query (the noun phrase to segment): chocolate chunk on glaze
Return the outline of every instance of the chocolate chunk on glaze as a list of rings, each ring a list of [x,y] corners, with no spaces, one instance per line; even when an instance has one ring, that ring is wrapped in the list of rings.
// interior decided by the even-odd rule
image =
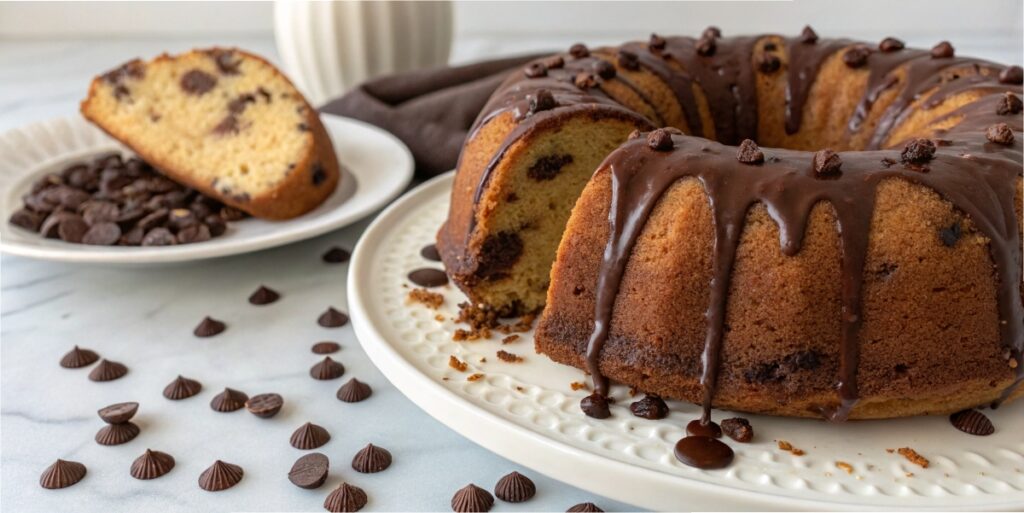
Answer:
[[[573,162],[573,157],[569,154],[562,154],[560,155],[548,155],[541,157],[534,162],[527,171],[527,176],[531,179],[538,181],[543,181],[550,180],[556,177],[563,167]]]
[[[193,69],[184,74],[180,80],[180,87],[187,93],[193,95],[200,96],[212,90],[217,85],[217,79],[212,75],[201,70]]]

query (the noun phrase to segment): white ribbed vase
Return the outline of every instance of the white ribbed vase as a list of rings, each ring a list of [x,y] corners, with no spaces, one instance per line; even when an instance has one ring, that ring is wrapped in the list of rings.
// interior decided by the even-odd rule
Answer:
[[[452,39],[452,9],[449,1],[427,2],[403,1],[391,2],[279,0],[275,4],[275,38],[280,57],[291,79],[313,104],[320,104],[343,93],[364,80],[385,74],[443,65],[447,63]]]

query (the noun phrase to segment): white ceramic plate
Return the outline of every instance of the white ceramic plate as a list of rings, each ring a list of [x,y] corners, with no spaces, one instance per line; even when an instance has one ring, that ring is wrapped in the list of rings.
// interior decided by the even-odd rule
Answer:
[[[988,414],[998,429],[991,437],[974,437],[955,430],[945,417],[936,417],[830,424],[819,421],[747,415],[756,432],[754,443],[742,444],[726,440],[736,452],[735,463],[723,470],[705,471],[681,465],[672,454],[673,445],[684,433],[683,425],[700,415],[698,406],[671,402],[671,417],[657,422],[636,418],[627,411],[630,398],[625,387],[613,387],[613,418],[601,421],[583,416],[578,401],[589,392],[571,390],[570,382],[589,382],[582,371],[554,363],[533,351],[532,333],[504,346],[498,333],[486,342],[452,342],[453,318],[464,295],[451,285],[434,290],[444,293],[443,320],[434,319],[439,312],[407,303],[408,272],[421,267],[441,267],[420,257],[419,248],[430,243],[446,215],[452,177],[451,173],[426,182],[389,207],[371,225],[357,244],[350,267],[348,297],[356,334],[370,358],[401,391],[431,415],[468,438],[509,459],[589,491],[643,507],[668,510],[833,509],[1024,510],[1024,404],[1013,404]],[[909,446],[931,461],[925,469],[888,450]],[[524,363],[504,363],[494,356],[500,348],[524,357]],[[807,453],[801,457],[777,449],[776,440],[786,440]],[[471,367],[464,374],[448,367],[449,355],[455,355]],[[715,420],[736,416],[730,412],[714,411]],[[471,383],[466,377],[479,372],[485,377]],[[852,473],[844,471],[840,462],[852,464]]]
[[[321,205],[305,215],[286,221],[268,221],[251,218],[232,223],[224,235],[206,242],[162,247],[109,247],[67,243],[59,240],[49,239],[7,224],[10,215],[21,206],[21,197],[38,177],[94,155],[126,149],[79,116],[63,118],[32,124],[0,135],[0,246],[6,253],[56,261],[119,264],[147,264],[187,261],[245,253],[307,239],[348,225],[381,208],[401,193],[411,180],[414,166],[411,154],[402,142],[387,132],[361,121],[325,114],[321,118],[330,136],[343,169],[341,182],[333,194]]]

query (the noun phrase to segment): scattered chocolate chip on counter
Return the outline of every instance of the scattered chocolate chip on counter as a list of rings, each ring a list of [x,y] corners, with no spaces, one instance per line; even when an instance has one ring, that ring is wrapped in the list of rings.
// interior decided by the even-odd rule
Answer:
[[[222,392],[218,394],[211,400],[210,405],[213,410],[219,412],[234,412],[244,407],[249,398],[244,392],[229,388],[225,388]]]
[[[130,468],[130,473],[132,477],[141,480],[149,480],[158,478],[165,475],[173,469],[175,465],[175,459],[170,455],[164,452],[147,449],[145,453],[136,459],[132,464]]]
[[[321,426],[308,422],[295,430],[290,438],[290,444],[297,449],[304,450],[309,450],[319,448],[328,442],[331,438],[329,432]]]
[[[196,337],[205,338],[214,336],[219,334],[226,330],[226,324],[207,315],[195,328],[193,332]]]
[[[98,354],[92,350],[81,348],[76,345],[72,349],[61,358],[60,363],[61,367],[72,369],[84,367],[96,362],[99,358]]]
[[[364,490],[356,486],[343,482],[326,497],[324,504],[324,508],[328,511],[333,513],[354,512],[361,510],[368,503],[368,497]]]
[[[326,263],[335,264],[344,263],[350,260],[351,256],[350,252],[340,247],[330,247],[322,256],[322,260]]]
[[[420,249],[420,255],[425,259],[431,261],[440,262],[441,258],[440,254],[435,244],[430,244]]]
[[[108,424],[119,424],[127,422],[137,413],[140,404],[136,402],[124,402],[110,405],[101,409],[97,412],[101,419]]]
[[[195,380],[178,375],[176,379],[170,383],[164,388],[163,393],[164,397],[171,400],[182,400],[196,395],[201,391],[202,387],[201,383]]]
[[[280,294],[276,291],[265,286],[261,285],[258,289],[251,294],[248,299],[249,303],[258,306],[267,305],[275,302],[280,298]]]
[[[199,476],[198,485],[204,490],[214,492],[228,489],[236,485],[243,479],[244,472],[241,466],[217,460]]]
[[[341,348],[340,344],[332,341],[322,341],[313,345],[311,349],[314,354],[318,354],[323,355],[334,353],[340,350]]]
[[[226,230],[226,221],[242,219],[245,215],[191,189],[179,184],[160,174],[150,165],[136,157],[125,159],[119,154],[109,154],[66,166],[59,172],[47,174],[34,183],[29,193],[22,197],[23,207],[10,216],[9,223],[49,238],[58,238],[66,242],[94,245],[159,246],[200,242],[223,235]]]
[[[288,474],[288,480],[300,488],[309,489],[315,489],[323,485],[329,473],[329,460],[327,456],[321,453],[310,453],[298,458],[291,468]]]
[[[593,503],[591,502],[587,502],[583,503],[577,504],[567,509],[567,513],[603,513],[603,510]]]
[[[349,403],[353,403],[360,402],[368,398],[372,395],[372,388],[367,384],[362,382],[355,378],[351,378],[350,380],[340,387],[336,394],[337,399]]]
[[[310,376],[318,380],[330,380],[339,378],[345,374],[345,367],[341,363],[334,360],[329,356],[325,356],[323,360],[312,366],[310,370]]]
[[[995,430],[994,426],[988,417],[978,410],[970,409],[961,411],[950,415],[949,419],[952,425],[957,429],[965,433],[977,436],[987,436],[993,434]]]
[[[263,418],[271,418],[278,414],[282,408],[284,403],[282,396],[275,393],[265,393],[256,395],[248,399],[245,403],[246,409],[255,416]]]
[[[344,313],[332,307],[328,307],[318,318],[317,322],[321,327],[332,328],[341,327],[347,324],[350,318]]]
[[[95,366],[88,376],[93,382],[105,382],[119,379],[128,373],[128,368],[123,364],[118,362],[102,359],[96,367]]]
[[[475,484],[469,484],[456,492],[451,500],[451,508],[455,513],[488,512],[493,506],[494,502],[494,498],[488,491],[476,486]]]
[[[40,486],[46,489],[59,489],[68,487],[77,483],[83,479],[87,471],[85,466],[79,462],[57,459],[55,463],[46,468],[40,476]]]
[[[500,500],[511,503],[520,503],[528,500],[535,496],[536,492],[536,487],[532,480],[518,472],[513,471],[500,479],[496,484],[494,494]]]
[[[126,443],[137,437],[140,432],[140,428],[135,424],[131,422],[116,424],[110,424],[100,429],[95,436],[95,440],[98,444],[108,446],[118,445]]]
[[[376,473],[386,470],[392,463],[392,456],[390,452],[373,444],[369,444],[355,454],[351,464],[352,468],[358,472],[363,473]]]
[[[444,271],[431,268],[421,268],[413,271],[408,274],[408,279],[417,286],[428,288],[435,288],[448,284],[448,278]]]

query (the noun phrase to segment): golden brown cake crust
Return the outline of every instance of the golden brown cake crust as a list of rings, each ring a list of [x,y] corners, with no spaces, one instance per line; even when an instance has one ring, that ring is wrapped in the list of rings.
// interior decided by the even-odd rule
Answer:
[[[82,101],[80,110],[85,117],[173,179],[252,215],[269,219],[289,219],[308,212],[323,202],[335,189],[340,179],[339,164],[329,137],[316,112],[285,76],[263,58],[236,48],[215,48],[192,51],[178,56],[163,54],[147,63],[137,60],[131,61],[112,71],[93,79],[86,99]],[[243,63],[234,66],[253,66],[279,82],[284,91],[278,101],[291,103],[297,117],[296,126],[303,125],[303,150],[293,162],[289,162],[290,169],[282,169],[281,176],[273,187],[261,189],[259,193],[237,194],[225,189],[181,163],[179,158],[176,162],[170,161],[164,149],[140,139],[138,128],[122,122],[111,114],[112,106],[120,103],[109,98],[130,97],[131,81],[144,80],[147,67],[157,65],[173,66],[180,60],[210,60],[212,69],[220,68],[224,55]],[[151,119],[159,121],[160,113],[150,113]],[[237,72],[226,72],[221,68],[222,75],[237,75]],[[257,148],[257,151],[273,151],[272,147]],[[239,90],[240,95],[252,92]],[[257,120],[268,123],[273,120]]]
[[[670,121],[680,128],[628,142],[606,159],[575,203],[550,274],[544,313],[536,334],[537,349],[557,361],[592,371],[599,384],[604,376],[648,392],[724,408],[791,416],[877,418],[944,413],[1022,395],[1010,387],[1019,378],[1024,327],[1021,300],[1021,161],[1020,70],[969,58],[841,40],[766,35],[734,38],[666,38],[556,56],[565,63],[590,66],[593,75],[573,82],[584,92],[599,90],[602,109],[606,98],[646,117],[652,126]],[[448,222],[438,235],[448,271],[473,300],[507,314],[523,310],[505,299],[536,293],[516,280],[523,271],[515,267],[491,280],[466,279],[467,265],[482,252],[476,237],[512,233],[528,248],[531,225],[495,227],[510,202],[502,183],[526,180],[514,170],[535,161],[530,148],[572,139],[574,127],[546,139],[519,141],[508,134],[529,129],[532,118],[515,116],[517,102],[556,86],[535,68],[507,80],[481,115],[477,130],[488,142],[469,140],[462,154]],[[670,175],[649,197],[630,191],[626,208],[642,208],[636,245],[609,225],[614,189],[625,195],[634,172],[650,185],[660,173]],[[601,259],[612,243],[628,249],[611,301],[603,304],[597,294],[610,266]],[[683,135],[685,131],[735,145],[746,139],[790,150],[760,149],[751,141],[739,148]],[[601,323],[610,326],[606,339],[594,332],[601,304],[611,305]],[[514,293],[491,294],[504,282]],[[718,229],[726,215],[730,229]]]

